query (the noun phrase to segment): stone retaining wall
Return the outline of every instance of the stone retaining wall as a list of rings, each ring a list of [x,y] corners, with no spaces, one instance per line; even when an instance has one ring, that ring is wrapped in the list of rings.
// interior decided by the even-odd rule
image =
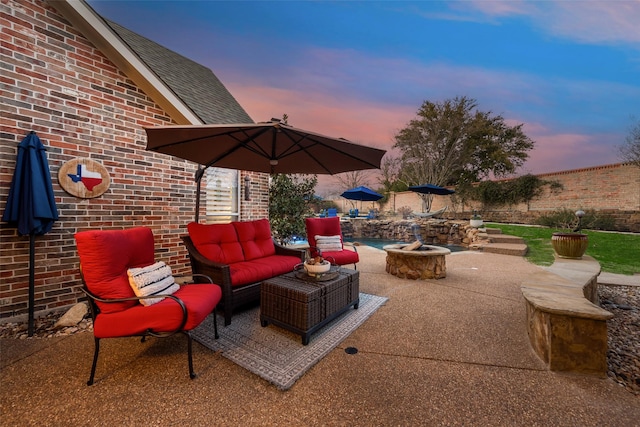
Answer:
[[[351,238],[371,238],[412,242],[416,240],[412,227],[413,224],[419,224],[422,241],[426,244],[454,244],[469,247],[479,240],[478,229],[470,226],[469,221],[457,220],[424,219],[408,220],[374,220],[343,218],[341,222],[341,227],[344,237]]]

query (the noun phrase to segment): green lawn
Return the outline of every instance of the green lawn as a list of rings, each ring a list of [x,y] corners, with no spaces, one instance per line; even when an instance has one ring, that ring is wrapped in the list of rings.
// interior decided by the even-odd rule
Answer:
[[[613,273],[632,275],[640,272],[640,235],[636,234],[605,232],[584,230],[589,237],[589,245],[586,251],[586,255],[590,255],[599,262],[603,271]],[[526,258],[531,262],[538,265],[547,266],[552,264],[554,260],[554,253],[551,241],[552,232],[563,231],[544,227],[510,225],[494,223],[487,223],[488,227],[501,229],[504,234],[522,237],[529,248]]]

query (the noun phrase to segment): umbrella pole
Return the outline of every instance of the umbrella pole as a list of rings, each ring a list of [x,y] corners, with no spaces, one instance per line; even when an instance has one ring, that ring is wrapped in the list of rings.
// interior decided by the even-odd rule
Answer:
[[[204,174],[205,168],[202,168],[201,165],[198,165],[198,168],[195,173],[195,180],[197,184],[196,193],[195,216],[195,222],[198,223],[199,221],[200,199],[201,193],[201,180]]]
[[[198,223],[199,221],[200,199],[201,189],[201,181],[197,180],[196,198],[195,209],[195,222]]]
[[[34,324],[35,284],[35,235],[33,232],[29,234],[30,238],[29,248],[29,290],[28,313],[28,336],[32,338],[34,331]]]

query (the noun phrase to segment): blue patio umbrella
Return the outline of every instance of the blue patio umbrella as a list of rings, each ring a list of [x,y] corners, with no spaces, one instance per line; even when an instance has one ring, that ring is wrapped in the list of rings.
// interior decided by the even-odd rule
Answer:
[[[437,185],[426,183],[428,184],[423,184],[409,187],[409,190],[419,193],[423,202],[423,211],[428,212],[430,211],[432,199],[433,195],[449,195],[455,193],[455,191]]]
[[[419,193],[424,194],[447,195],[455,193],[455,191],[442,187],[432,184],[421,184],[423,185],[409,186],[409,190]]]
[[[345,198],[350,200],[367,201],[377,201],[383,198],[384,196],[364,186],[361,186],[347,190],[340,195]]]
[[[343,197],[350,200],[361,201],[377,201],[384,197],[384,196],[364,186],[360,186],[345,191],[340,195]],[[362,202],[361,207],[362,209]]]
[[[30,239],[29,290],[29,308],[28,335],[33,336],[35,261],[35,236],[44,234],[50,231],[58,217],[49,168],[44,145],[32,130],[19,144],[15,169],[6,206],[2,220],[16,227],[19,235],[29,235]]]

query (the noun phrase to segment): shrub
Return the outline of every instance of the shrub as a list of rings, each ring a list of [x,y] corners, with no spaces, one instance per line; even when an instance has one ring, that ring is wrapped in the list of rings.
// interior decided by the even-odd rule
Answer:
[[[572,230],[576,228],[578,223],[578,219],[575,215],[575,211],[565,208],[539,217],[536,222],[539,225],[560,229],[568,229]],[[587,210],[582,218],[581,225],[582,229],[603,230],[611,230],[615,229],[615,220],[611,215],[604,213],[600,213],[594,210]]]
[[[489,180],[480,182],[476,185],[471,185],[460,182],[455,190],[462,202],[466,202],[467,199],[481,202],[486,208],[498,206],[511,205],[515,205],[519,203],[525,203],[539,197],[543,194],[544,187],[548,187],[554,193],[562,190],[562,185],[556,181],[551,181],[543,180],[531,174],[527,174],[513,179],[502,181],[493,181]]]
[[[582,220],[583,224],[583,228],[586,228],[594,230],[616,230],[616,222],[614,217],[608,214],[604,213],[600,213],[596,211],[591,210],[586,212],[586,213]]]
[[[271,182],[269,192],[269,216],[272,232],[277,241],[282,244],[288,244],[294,236],[305,235],[306,233],[304,218],[308,216],[312,215],[311,205],[317,180],[316,176],[312,175],[296,175],[274,174],[271,178]]]
[[[572,224],[575,222],[577,225],[577,219],[574,212],[566,208],[554,211],[548,214],[542,215],[536,220],[537,224],[552,228],[566,229],[575,227]]]

